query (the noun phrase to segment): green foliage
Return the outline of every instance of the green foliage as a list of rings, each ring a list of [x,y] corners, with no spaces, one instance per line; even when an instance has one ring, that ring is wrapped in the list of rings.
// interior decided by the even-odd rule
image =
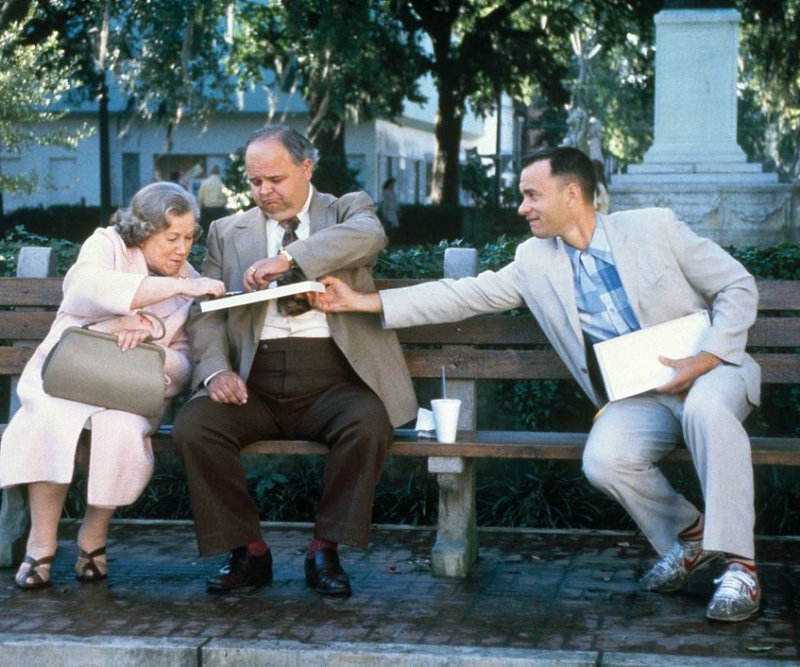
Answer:
[[[410,247],[389,247],[379,256],[374,273],[377,278],[414,279],[429,279],[441,277],[445,250],[450,247],[464,248],[472,247],[461,238],[451,241],[443,241],[433,244],[423,244]],[[513,260],[516,247],[522,239],[502,235],[495,241],[484,245],[479,251],[479,270],[496,270]]]
[[[82,243],[101,224],[99,208],[82,205],[56,205],[45,207],[40,205],[33,207],[21,207],[4,214],[2,220],[2,233],[18,228],[24,228],[27,232],[44,237],[58,238]]]
[[[424,60],[413,35],[403,30],[395,14],[393,3],[380,0],[288,0],[266,3],[255,0],[238,2],[230,66],[243,89],[253,83],[266,87],[271,106],[277,114],[285,111],[280,107],[297,92],[309,105],[308,135],[321,155],[315,182],[324,191],[340,194],[355,188],[354,174],[346,166],[344,139],[345,121],[370,119],[379,116],[390,117],[401,114],[405,101],[424,102],[418,83]]]
[[[477,504],[478,524],[488,526],[556,528],[588,528],[601,527],[605,529],[632,529],[632,523],[620,506],[590,487],[577,466],[551,461],[539,461],[518,465],[512,473],[501,477],[491,476],[481,481],[477,488]]]
[[[248,487],[257,503],[261,520],[270,521],[312,521],[321,493],[321,476],[324,463],[316,456],[304,462],[290,472],[284,473],[272,468],[276,466],[276,462],[267,461],[263,462],[251,460],[247,472]]]
[[[358,180],[359,171],[348,166],[347,159],[343,152],[335,153],[329,151],[321,155],[314,167],[312,182],[319,191],[328,193],[338,196],[351,192],[364,189],[364,184]],[[321,142],[317,140],[317,146]]]
[[[376,489],[373,511],[373,523],[398,523],[403,525],[422,526],[435,525],[437,517],[439,488],[434,476],[427,473],[423,462],[409,473],[403,480],[389,479],[387,475],[383,476]]]
[[[441,277],[444,253],[448,247],[467,247],[462,240],[451,241],[441,241],[436,244],[429,244],[408,248],[387,248],[379,257],[374,272],[375,278],[411,278],[420,279]]]
[[[491,175],[492,165],[484,163],[476,148],[471,148],[466,151],[466,160],[461,169],[461,186],[464,191],[471,196],[473,205],[480,208],[488,205],[493,199],[495,182]]]
[[[766,247],[750,246],[745,246],[738,248],[727,248],[728,252],[741,262],[754,276],[759,277],[779,279],[800,279],[800,245],[793,243],[782,243],[775,246]]]
[[[107,85],[113,83],[119,96],[128,102],[127,111],[144,119],[163,122],[169,133],[184,119],[209,120],[219,109],[231,109],[235,85],[226,69],[230,44],[225,33],[227,4],[211,0],[176,2],[172,0],[61,0],[60,2],[38,3],[37,14],[27,27],[29,39],[35,41],[56,38],[62,54],[55,71],[62,74],[70,72],[79,83],[70,92],[76,100],[95,100],[99,92],[105,94]]]
[[[757,509],[756,526],[757,533],[773,535],[800,535],[800,486],[795,469],[782,468],[774,466],[755,469],[755,505]]]
[[[28,232],[22,227],[18,227],[0,241],[0,276],[12,276],[16,275],[17,262],[20,249],[24,247],[50,247],[54,249],[56,260],[56,275],[64,275],[69,267],[75,262],[80,248],[80,244],[67,240],[47,237]]]
[[[24,44],[24,20],[0,27],[0,58],[4,63],[13,65],[0,68],[0,153],[19,155],[34,146],[53,146],[73,150],[78,142],[91,133],[85,124],[69,132],[57,122],[66,114],[57,107],[74,82],[54,65],[62,55],[54,38],[47,39],[38,44]],[[33,170],[22,173],[4,173],[0,169],[0,191],[27,195],[40,187],[51,185],[46,177]],[[25,20],[31,19],[29,13]]]
[[[576,383],[571,381],[528,380],[503,383],[498,396],[504,412],[513,415],[513,430],[584,432],[589,430],[594,409]]]
[[[611,155],[624,162],[640,162],[645,152],[652,142],[652,129],[655,55],[653,13],[659,9],[657,3],[588,3],[577,9],[582,19],[572,34],[573,65],[570,74],[573,107],[580,107],[588,117],[598,119],[602,127],[602,143]]]
[[[744,121],[740,130],[741,145],[747,152],[749,159],[773,165],[778,173],[786,180],[800,173],[800,97],[800,0],[739,0],[736,4],[741,14],[741,56],[740,79],[741,98],[747,105],[747,114],[743,117],[740,110],[740,121]]]
[[[479,264],[481,270],[498,270],[513,260],[517,246],[528,237],[510,237],[502,235],[494,241],[483,246],[479,253]]]

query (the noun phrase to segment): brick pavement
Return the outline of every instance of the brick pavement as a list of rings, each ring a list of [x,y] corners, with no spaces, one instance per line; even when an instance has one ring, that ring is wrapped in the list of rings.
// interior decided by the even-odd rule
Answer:
[[[219,566],[220,558],[198,559],[191,525],[183,523],[115,522],[109,543],[110,577],[107,583],[81,584],[73,579],[75,524],[64,522],[51,588],[40,591],[20,591],[14,586],[12,570],[0,570],[0,665],[14,664],[8,640],[79,641],[83,638],[110,645],[122,638],[158,641],[234,640],[239,647],[267,642],[304,647],[325,647],[348,643],[377,648],[392,645],[427,647],[446,653],[480,649],[484,655],[524,655],[514,650],[588,654],[588,664],[600,664],[597,657],[614,654],[678,660],[669,664],[688,664],[696,658],[712,658],[711,664],[800,664],[800,539],[760,539],[757,547],[765,598],[762,614],[739,625],[707,622],[703,612],[713,587],[713,570],[698,573],[685,591],[670,596],[639,592],[635,582],[654,556],[641,537],[617,533],[484,530],[480,534],[481,556],[466,580],[434,579],[429,573],[429,553],[435,534],[429,529],[376,528],[369,552],[341,548],[343,563],[353,578],[354,596],[348,599],[322,599],[304,586],[302,554],[310,536],[309,526],[264,526],[275,559],[275,581],[271,586],[254,592],[209,596],[204,590],[204,578]],[[360,661],[340,664],[384,664]],[[497,664],[516,664],[510,658]]]

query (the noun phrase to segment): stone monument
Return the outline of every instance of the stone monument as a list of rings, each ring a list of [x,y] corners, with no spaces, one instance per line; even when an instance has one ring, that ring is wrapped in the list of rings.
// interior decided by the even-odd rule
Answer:
[[[792,186],[778,183],[777,174],[764,173],[761,164],[748,163],[744,152],[737,143],[737,95],[739,14],[732,2],[716,1],[667,0],[662,11],[655,16],[656,44],[654,141],[641,164],[628,165],[627,173],[614,176],[610,186],[612,211],[645,206],[669,206],[698,232],[724,245],[745,244],[770,245],[795,238],[792,210]]]

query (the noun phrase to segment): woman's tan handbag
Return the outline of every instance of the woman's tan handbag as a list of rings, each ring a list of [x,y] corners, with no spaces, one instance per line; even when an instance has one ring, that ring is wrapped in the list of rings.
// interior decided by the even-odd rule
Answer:
[[[130,412],[147,417],[159,416],[165,405],[164,351],[160,346],[149,343],[142,343],[122,353],[115,335],[93,330],[89,327],[111,318],[104,318],[81,325],[67,328],[59,341],[47,356],[42,369],[44,391],[50,395],[86,404]],[[157,321],[162,326],[162,333],[156,340],[162,338],[166,331],[163,321],[152,313],[141,310],[141,314]]]

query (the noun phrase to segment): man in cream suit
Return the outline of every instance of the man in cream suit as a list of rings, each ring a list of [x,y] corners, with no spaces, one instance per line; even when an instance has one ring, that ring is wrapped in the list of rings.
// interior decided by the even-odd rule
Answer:
[[[760,369],[745,350],[748,329],[756,319],[757,295],[754,280],[738,262],[711,241],[697,236],[669,210],[654,208],[602,215],[593,210],[594,172],[590,159],[575,148],[561,147],[537,152],[524,161],[519,185],[523,200],[518,211],[528,222],[534,238],[519,245],[514,261],[497,272],[487,271],[476,277],[374,293],[354,292],[334,277],[324,278],[328,291],[311,302],[327,312],[382,312],[386,328],[459,320],[481,313],[494,313],[527,305],[589,399],[601,410],[590,433],[582,461],[588,481],[623,505],[661,557],[640,581],[643,590],[663,592],[678,590],[699,567],[724,558],[725,566],[706,612],[709,619],[741,621],[755,614],[760,604],[760,589],[754,561],[754,517],[752,469],[749,440],[741,422],[759,401]],[[676,371],[672,380],[657,390],[607,404],[591,344],[705,309],[709,310],[712,324],[696,357],[661,360]],[[683,441],[690,448],[704,495],[705,515],[672,488],[656,464]]]
[[[338,559],[338,543],[367,547],[374,489],[382,471],[394,427],[415,418],[417,406],[407,367],[394,332],[383,330],[379,316],[368,314],[326,314],[305,305],[306,312],[285,314],[275,299],[261,303],[201,313],[196,304],[188,326],[195,361],[194,382],[200,391],[181,409],[172,431],[187,474],[200,555],[231,552],[221,571],[206,582],[210,593],[263,585],[272,581],[272,557],[260,529],[257,507],[250,496],[240,458],[241,447],[256,440],[286,438],[315,440],[329,446],[313,537],[305,561],[306,582],[324,595],[350,595],[350,582]],[[278,125],[262,129],[250,136],[245,148],[245,166],[256,208],[211,223],[203,274],[223,281],[229,290],[263,290],[292,269],[301,270],[309,280],[331,273],[357,290],[375,290],[370,269],[387,241],[381,224],[366,193],[352,193],[338,198],[317,192],[311,184],[314,149],[308,140],[290,127]]]

